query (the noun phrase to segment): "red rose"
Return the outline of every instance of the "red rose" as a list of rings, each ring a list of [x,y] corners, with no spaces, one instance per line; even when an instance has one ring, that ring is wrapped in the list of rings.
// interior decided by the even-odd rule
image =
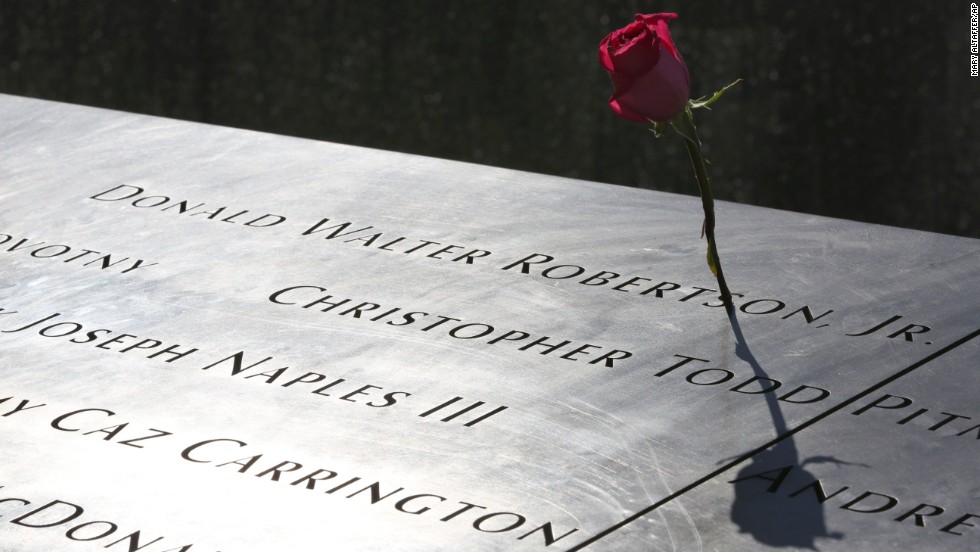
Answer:
[[[635,122],[664,121],[671,119],[684,109],[690,97],[690,79],[688,71],[669,34],[667,22],[678,15],[671,13],[638,14],[634,22],[608,35],[601,43],[599,49],[599,60],[603,67],[608,71],[614,87],[613,95],[609,100],[610,107],[621,117]]]

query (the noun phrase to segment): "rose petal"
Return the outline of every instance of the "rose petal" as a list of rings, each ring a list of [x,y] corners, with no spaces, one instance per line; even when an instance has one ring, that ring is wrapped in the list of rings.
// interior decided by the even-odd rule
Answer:
[[[614,95],[623,93],[631,86],[634,79],[628,76],[616,73],[608,73],[613,86],[613,93]]]
[[[669,32],[668,25],[668,21],[677,18],[679,15],[672,13],[660,13],[656,14],[638,14],[635,19],[644,23],[650,30],[656,34],[660,42],[664,45],[674,58],[684,64],[683,59],[676,47]]]
[[[599,47],[599,61],[603,68],[610,73],[616,71],[609,52],[610,46],[614,33],[609,33],[611,34],[604,38]]]
[[[636,122],[646,122],[649,120],[641,114],[634,112],[628,107],[619,102],[615,96],[609,99],[609,104],[611,108],[616,114],[625,119]]]
[[[663,121],[669,120],[683,110],[689,98],[690,91],[689,76],[686,68],[682,62],[669,55],[661,55],[659,63],[648,73],[633,80],[629,87],[614,94],[614,99],[619,107],[619,111],[626,111],[643,116],[642,120]]]
[[[615,68],[615,72],[634,77],[644,74],[657,63],[660,50],[657,44],[656,34],[641,23],[633,23],[617,32],[610,45],[610,58]],[[621,45],[616,45],[625,38],[627,43]]]

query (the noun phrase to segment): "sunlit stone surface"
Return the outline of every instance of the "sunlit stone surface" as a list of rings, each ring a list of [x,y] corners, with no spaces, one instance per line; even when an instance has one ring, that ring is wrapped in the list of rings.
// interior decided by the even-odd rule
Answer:
[[[12,97],[0,97],[0,466],[0,548],[19,551],[80,550],[687,550],[976,550],[980,521],[977,445],[978,251],[977,241],[723,203],[718,206],[720,251],[738,309],[733,321],[718,304],[699,238],[700,204],[693,198]]]

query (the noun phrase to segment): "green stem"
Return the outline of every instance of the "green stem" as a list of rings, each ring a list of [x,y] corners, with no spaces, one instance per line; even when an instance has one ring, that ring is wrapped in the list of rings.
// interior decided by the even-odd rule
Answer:
[[[686,109],[669,122],[684,139],[695,173],[705,215],[704,224],[704,233],[708,243],[708,254],[712,261],[719,286],[720,297],[730,315],[734,310],[731,294],[725,280],[714,235],[715,221],[713,198],[707,174],[706,165],[701,150],[701,146],[690,109]]]

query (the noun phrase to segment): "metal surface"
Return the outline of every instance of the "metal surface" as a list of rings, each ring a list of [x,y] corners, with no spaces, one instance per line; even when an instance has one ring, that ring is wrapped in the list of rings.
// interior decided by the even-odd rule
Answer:
[[[0,550],[621,550],[975,550],[980,530],[977,464],[978,242],[971,240],[722,203],[718,207],[720,252],[739,310],[732,322],[709,290],[698,199],[6,96],[0,104],[0,400]]]

